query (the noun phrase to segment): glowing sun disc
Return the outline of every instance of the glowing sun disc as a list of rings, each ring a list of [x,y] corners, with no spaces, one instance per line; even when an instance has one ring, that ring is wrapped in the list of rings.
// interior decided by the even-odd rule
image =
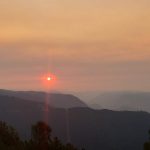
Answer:
[[[47,77],[47,80],[50,81],[53,79],[51,77]]]

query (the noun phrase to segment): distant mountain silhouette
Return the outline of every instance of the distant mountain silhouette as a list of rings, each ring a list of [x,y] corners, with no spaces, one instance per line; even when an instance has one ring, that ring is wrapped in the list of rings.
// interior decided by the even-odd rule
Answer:
[[[38,102],[44,102],[47,97],[49,100],[49,105],[51,105],[53,107],[61,108],[65,108],[82,107],[87,107],[87,105],[78,98],[72,95],[67,94],[53,93],[48,93],[50,94],[43,92],[27,91],[15,91],[5,90],[1,89],[0,91],[0,95],[5,95],[12,96],[18,98],[24,99],[26,100],[30,100]]]
[[[66,110],[67,109],[49,107],[49,123],[53,130],[53,136],[57,136],[64,142],[71,141],[75,145],[79,147],[83,147],[87,150],[143,150],[143,143],[148,140],[147,133],[150,128],[150,114],[143,112],[136,112],[124,111],[120,112],[108,110],[95,110],[87,108],[73,108]],[[19,132],[22,137],[27,138],[30,136],[30,131],[31,125],[44,118],[43,103],[34,101],[29,101],[18,98],[12,96],[8,96],[0,95],[0,120],[5,121],[15,127]]]
[[[102,109],[120,110],[137,111],[145,111],[150,112],[150,93],[148,92],[111,92],[109,93],[105,93],[101,94],[94,99],[89,102],[89,106],[93,107],[92,108],[100,109],[104,108]]]

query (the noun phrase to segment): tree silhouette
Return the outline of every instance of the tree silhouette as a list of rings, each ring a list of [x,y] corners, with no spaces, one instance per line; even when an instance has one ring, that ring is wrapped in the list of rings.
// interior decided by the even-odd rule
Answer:
[[[52,141],[50,145],[50,149],[53,150],[62,150],[63,148],[63,146],[60,140],[56,137],[52,140]]]
[[[10,126],[9,126],[4,122],[0,122],[0,150],[77,150],[73,145],[69,143],[65,145],[66,144],[62,144],[60,140],[57,137],[53,138],[51,136],[51,128],[44,122],[41,121],[32,126],[31,131],[31,139],[23,142],[24,141],[21,141],[18,134],[14,128]]]
[[[149,141],[144,143],[144,150],[150,150],[150,129],[148,133],[149,133]]]
[[[77,150],[72,144],[68,143],[66,146],[66,149],[64,150]]]
[[[22,144],[20,139],[19,136],[16,131],[13,127],[9,126],[4,122],[0,121],[0,149],[7,149],[11,150],[15,149],[16,150],[20,149],[21,145]]]
[[[30,142],[27,143],[28,146],[29,144],[28,150],[30,149],[43,150],[78,150],[71,144],[70,143],[65,145],[61,143],[61,142],[57,137],[53,138],[51,136],[51,131],[52,131],[50,127],[44,122],[41,121],[36,124],[32,126],[32,136]]]
[[[36,124],[32,126],[32,134],[31,141],[34,146],[35,144],[36,149],[39,150],[48,150],[51,140],[51,128],[44,122],[41,121]]]

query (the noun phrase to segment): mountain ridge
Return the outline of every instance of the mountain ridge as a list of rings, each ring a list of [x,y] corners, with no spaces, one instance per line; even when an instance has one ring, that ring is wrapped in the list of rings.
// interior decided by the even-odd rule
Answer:
[[[89,102],[88,103],[89,107],[91,107],[97,109],[106,109],[117,110],[140,111],[145,111],[150,112],[150,92],[106,92],[101,94]]]
[[[108,150],[132,150],[134,149],[139,150],[143,150],[143,144],[148,138],[148,131],[150,128],[150,114],[147,112],[121,111],[105,110],[107,109],[101,110],[95,110],[87,107],[81,108],[71,108],[67,109],[59,108],[50,107],[48,115],[49,117],[49,122],[48,122],[51,127],[53,131],[53,135],[58,137],[65,143],[69,141],[75,145],[80,148],[84,148],[87,150],[97,150],[101,149]],[[30,129],[33,124],[40,120],[44,120],[45,111],[40,107],[43,107],[43,103],[39,102],[23,100],[15,97],[0,95],[0,120],[4,121],[10,124],[16,128],[19,132],[21,136],[26,139],[30,137]],[[69,132],[70,139],[68,139],[68,130]]]
[[[69,94],[55,93],[38,92],[36,91],[16,91],[6,90],[0,89],[0,95],[4,95],[11,96],[18,98],[24,99],[25,100],[29,100],[39,102],[44,102],[47,98],[49,102],[49,105],[53,106],[52,107],[64,108],[68,109],[66,108],[79,107],[86,107],[88,106],[77,97],[73,95]]]

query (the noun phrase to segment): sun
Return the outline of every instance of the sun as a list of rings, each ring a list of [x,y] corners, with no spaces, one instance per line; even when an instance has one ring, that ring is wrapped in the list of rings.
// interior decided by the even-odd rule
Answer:
[[[44,87],[49,88],[51,87],[52,89],[53,85],[54,87],[57,81],[57,79],[55,75],[51,73],[47,74],[43,74],[41,77],[41,81]]]
[[[51,81],[53,79],[51,77],[47,77],[47,81]]]

